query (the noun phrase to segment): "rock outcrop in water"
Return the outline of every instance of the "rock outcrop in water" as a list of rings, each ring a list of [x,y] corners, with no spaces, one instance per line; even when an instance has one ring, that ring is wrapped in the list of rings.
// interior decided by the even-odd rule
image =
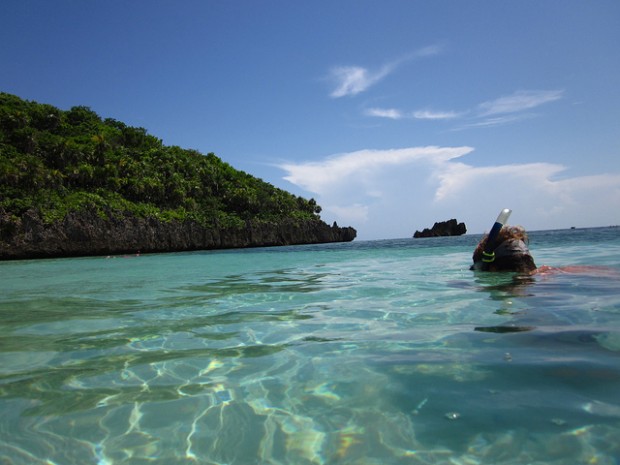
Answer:
[[[248,221],[244,228],[208,228],[196,222],[188,221],[174,221],[164,222],[156,219],[131,216],[105,218],[96,210],[69,213],[63,220],[47,225],[35,211],[29,211],[18,219],[12,219],[0,210],[0,259],[16,259],[118,254],[129,253],[172,252],[211,249],[237,248],[351,241],[356,237],[356,229],[349,227],[338,227],[335,223],[331,226],[320,220],[287,220],[271,223]]]
[[[420,232],[416,230],[413,237],[415,238],[428,237],[455,236],[459,236],[465,234],[467,230],[465,223],[457,223],[457,219],[452,219],[442,222],[436,222],[431,229],[427,228]]]

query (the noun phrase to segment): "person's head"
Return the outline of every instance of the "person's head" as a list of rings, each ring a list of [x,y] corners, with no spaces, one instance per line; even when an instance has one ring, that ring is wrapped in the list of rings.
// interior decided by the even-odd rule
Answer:
[[[531,272],[537,268],[527,246],[528,242],[528,237],[526,232],[521,226],[504,226],[500,231],[495,241],[494,254],[492,261],[484,261],[483,252],[487,243],[488,235],[484,236],[477,246],[473,254],[473,264],[470,269],[474,270],[493,271]]]

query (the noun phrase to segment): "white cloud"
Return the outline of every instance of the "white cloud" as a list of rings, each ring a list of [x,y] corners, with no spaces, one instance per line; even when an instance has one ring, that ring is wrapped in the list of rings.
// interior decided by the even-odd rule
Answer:
[[[438,45],[434,45],[419,49],[412,53],[386,64],[375,70],[370,70],[364,67],[358,66],[341,66],[333,67],[329,73],[328,80],[334,84],[334,88],[330,95],[333,98],[337,98],[356,95],[363,92],[395,71],[400,66],[406,62],[413,59],[427,57],[435,55],[441,52],[442,47]]]
[[[380,150],[364,150],[336,155],[319,162],[292,163],[279,165],[289,174],[284,179],[309,191],[319,194],[328,192],[348,183],[367,179],[376,176],[383,168],[403,165],[422,160],[431,164],[439,164],[473,151],[471,147],[416,147],[400,149]]]
[[[534,115],[530,114],[513,114],[509,115],[505,115],[473,120],[473,121],[466,122],[459,126],[452,129],[456,131],[472,128],[482,128],[493,127],[513,123],[534,117]]]
[[[460,114],[452,111],[442,112],[431,111],[425,110],[420,110],[422,111],[417,111],[413,113],[413,117],[417,119],[432,120],[439,120],[452,119],[456,118],[460,116]]]
[[[371,72],[364,68],[356,66],[347,66],[343,67],[335,67],[330,72],[330,79],[336,83],[335,88],[329,96],[336,98],[342,97],[350,95],[355,95],[366,90],[371,86],[389,74],[392,70],[391,66],[386,66],[375,72]]]
[[[502,97],[479,104],[474,112],[470,111],[457,112],[453,111],[442,111],[420,110],[410,113],[394,108],[371,108],[364,111],[365,116],[386,118],[396,120],[408,118],[423,120],[462,120],[461,124],[453,128],[453,130],[461,130],[473,128],[482,128],[498,126],[516,122],[537,116],[526,111],[547,103],[561,99],[564,91],[558,90],[536,91],[532,90],[516,91],[511,95]],[[466,120],[461,119],[467,114],[471,115]]]
[[[419,57],[423,57],[432,56],[440,54],[443,50],[444,46],[437,44],[429,46],[425,47],[424,47],[417,50],[413,55]]]
[[[383,150],[364,150],[332,156],[320,161],[303,163],[289,163],[280,166],[286,173],[286,180],[309,191],[323,208],[322,217],[327,221],[357,227],[359,239],[374,239],[410,236],[415,230],[432,226],[434,222],[455,218],[466,223],[470,233],[487,231],[498,211],[505,207],[512,208],[514,224],[521,224],[528,229],[549,229],[576,226],[595,226],[619,223],[618,219],[610,217],[609,205],[620,205],[620,174],[610,174],[561,178],[567,167],[550,163],[528,163],[476,167],[463,161],[464,155],[472,156],[472,147],[437,147],[433,146]]]
[[[391,108],[387,109],[379,108],[367,108],[364,113],[368,116],[378,117],[392,119],[402,119],[404,116],[400,110]]]
[[[455,112],[449,111],[440,112],[436,111],[422,110],[411,113],[405,113],[398,109],[392,108],[369,108],[363,112],[367,116],[385,118],[397,120],[400,119],[409,118],[425,120],[444,120],[457,118],[461,115]]]
[[[435,192],[435,199],[439,201],[456,197],[478,181],[484,179],[486,185],[497,180],[502,184],[516,179],[534,181],[543,184],[566,168],[564,166],[545,163],[512,164],[484,167],[473,167],[459,162],[444,166],[437,174],[439,184]]]
[[[559,90],[549,90],[543,91],[527,90],[525,91],[518,91],[510,95],[501,97],[494,100],[481,103],[478,107],[482,116],[487,116],[500,114],[513,113],[531,109],[546,103],[561,99],[563,95],[563,91]]]

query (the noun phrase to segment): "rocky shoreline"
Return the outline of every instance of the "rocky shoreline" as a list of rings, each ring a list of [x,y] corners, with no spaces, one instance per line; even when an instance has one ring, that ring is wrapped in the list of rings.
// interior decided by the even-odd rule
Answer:
[[[194,221],[160,221],[154,218],[142,218],[128,215],[104,217],[95,210],[68,213],[63,220],[48,224],[34,211],[29,211],[17,220],[0,211],[0,260],[110,255],[119,254],[178,252],[184,251],[310,244],[352,241],[356,236],[356,230],[351,227],[338,227],[336,223],[331,226],[320,220],[293,220],[287,219],[274,223],[248,221],[244,228],[208,228]]]

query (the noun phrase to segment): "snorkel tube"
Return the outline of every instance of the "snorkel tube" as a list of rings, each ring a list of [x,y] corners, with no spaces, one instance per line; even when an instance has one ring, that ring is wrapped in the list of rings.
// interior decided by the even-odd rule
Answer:
[[[501,211],[496,220],[488,236],[482,255],[482,262],[486,264],[492,263],[495,259],[495,254],[494,252],[496,239],[500,231],[512,212],[512,210],[506,208]]]

